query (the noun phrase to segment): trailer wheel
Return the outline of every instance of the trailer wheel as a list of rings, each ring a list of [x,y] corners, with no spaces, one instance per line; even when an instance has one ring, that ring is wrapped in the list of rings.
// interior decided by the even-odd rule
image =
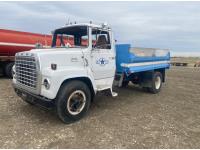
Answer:
[[[6,67],[5,65],[4,71],[7,77],[12,78],[13,77],[12,72],[12,68],[14,64],[14,62],[13,62],[6,64]]]
[[[159,92],[160,92],[162,85],[162,74],[159,72],[154,72],[153,75],[151,85],[152,86],[148,89],[151,93],[155,94]]]
[[[56,111],[59,118],[65,123],[69,123],[74,122],[81,119],[87,112],[89,108],[91,101],[91,94],[90,90],[87,85],[83,82],[79,81],[70,81],[61,86],[61,88],[56,99]]]

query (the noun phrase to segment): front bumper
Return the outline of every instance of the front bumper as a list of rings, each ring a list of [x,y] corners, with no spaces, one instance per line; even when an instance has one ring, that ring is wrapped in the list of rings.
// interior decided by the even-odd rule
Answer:
[[[36,95],[27,91],[16,86],[14,85],[16,84],[13,84],[14,90],[18,96],[22,98],[22,99],[27,101],[31,103],[39,106],[46,109],[53,109],[55,105],[55,100],[51,100],[46,98],[39,95]]]

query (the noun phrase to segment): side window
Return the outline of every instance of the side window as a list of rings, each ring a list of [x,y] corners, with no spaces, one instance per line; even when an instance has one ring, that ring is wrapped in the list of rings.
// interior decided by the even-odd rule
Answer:
[[[88,46],[88,36],[82,36],[81,39],[81,46]]]
[[[76,46],[82,46],[87,47],[88,45],[88,36],[86,35],[82,36],[78,35],[79,36],[75,35],[74,38],[74,42]]]
[[[57,35],[56,46],[59,47],[70,47],[74,46],[74,36],[70,35],[63,34],[59,34]]]
[[[104,31],[99,29],[93,29],[92,32],[92,47],[98,49],[111,49],[111,45],[110,40],[109,33],[108,31]]]

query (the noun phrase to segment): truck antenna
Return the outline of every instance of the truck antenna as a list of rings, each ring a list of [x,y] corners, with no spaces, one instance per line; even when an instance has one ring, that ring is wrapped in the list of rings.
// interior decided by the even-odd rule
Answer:
[[[70,19],[69,17],[66,25],[69,25],[70,23]]]

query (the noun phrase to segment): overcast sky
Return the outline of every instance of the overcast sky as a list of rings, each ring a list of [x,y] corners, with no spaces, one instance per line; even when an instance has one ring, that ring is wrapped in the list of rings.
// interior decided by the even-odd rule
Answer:
[[[170,49],[175,52],[187,52],[188,54],[191,52],[200,53],[200,2],[0,2],[0,28],[11,29],[40,33],[49,33],[54,29],[62,26],[66,24],[68,19],[72,21],[85,22],[93,21],[95,23],[107,22],[112,28],[118,43],[130,43],[134,46],[141,47],[163,48]]]

